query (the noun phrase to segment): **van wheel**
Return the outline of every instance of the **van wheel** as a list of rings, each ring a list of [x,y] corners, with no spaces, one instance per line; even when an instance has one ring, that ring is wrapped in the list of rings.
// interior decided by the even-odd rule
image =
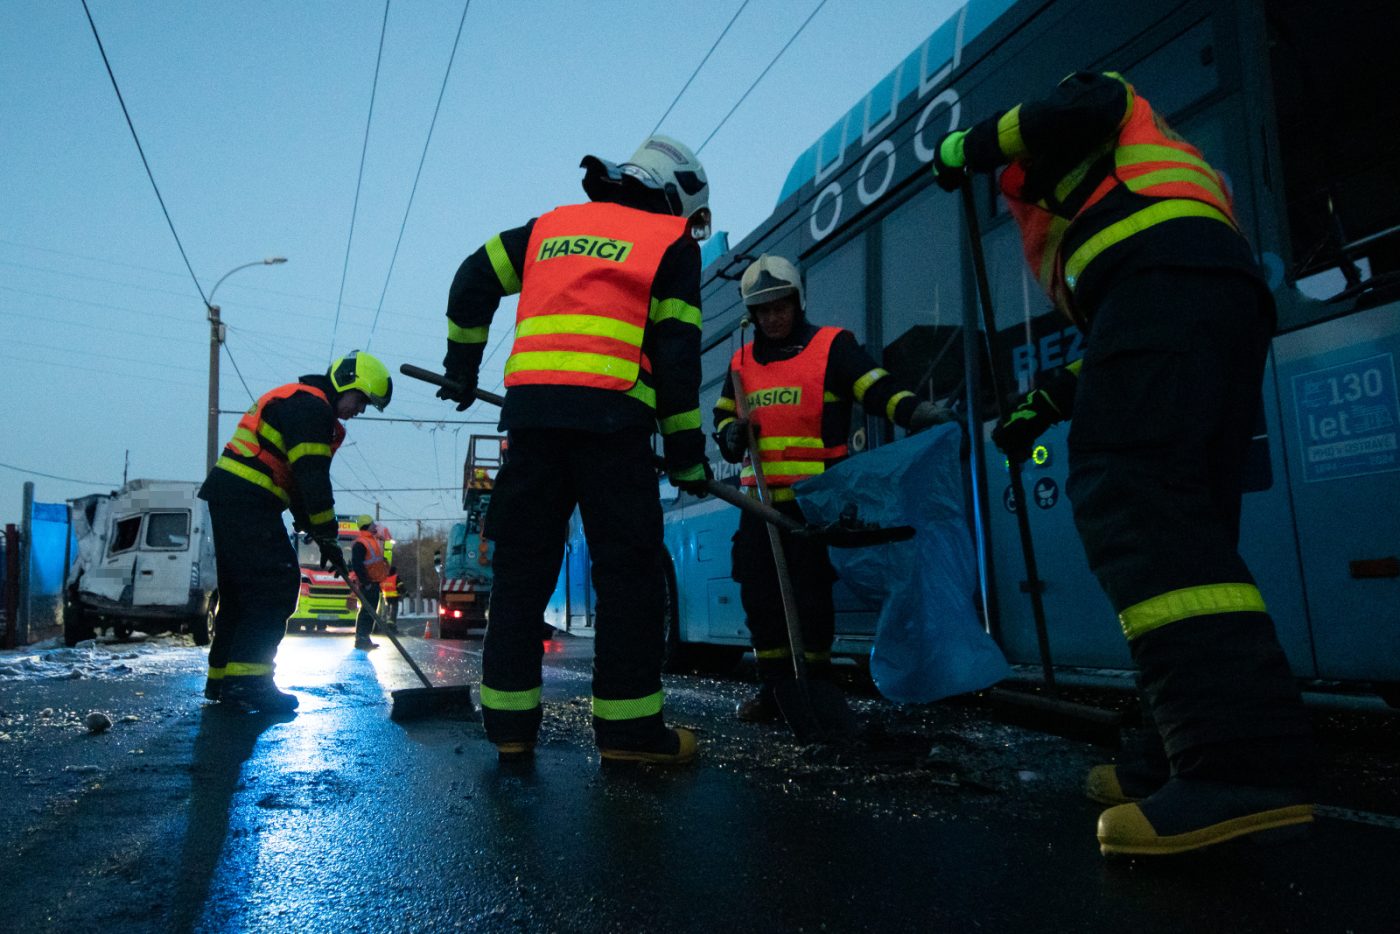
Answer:
[[[211,600],[210,606],[203,617],[194,617],[189,624],[189,630],[194,642],[198,646],[204,646],[210,643],[215,627],[215,619],[216,611],[214,602]]]
[[[128,641],[131,637],[134,631],[134,624],[126,620],[118,620],[113,622],[111,627],[114,639],[118,641]]]

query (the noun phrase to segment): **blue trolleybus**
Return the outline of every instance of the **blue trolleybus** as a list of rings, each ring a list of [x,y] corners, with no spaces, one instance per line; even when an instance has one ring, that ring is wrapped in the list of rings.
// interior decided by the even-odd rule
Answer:
[[[1052,0],[973,0],[924,40],[796,159],[770,217],[735,247],[722,236],[706,245],[702,410],[707,420],[742,332],[737,280],[750,259],[766,251],[792,258],[804,272],[811,320],[852,330],[874,357],[922,398],[961,404],[972,439],[967,459],[968,521],[979,560],[979,602],[988,628],[1013,663],[1039,663],[1005,462],[988,441],[996,410],[983,370],[983,339],[960,201],[931,184],[932,147],[942,134],[1046,91],[1073,69],[1121,71],[1231,181],[1240,220],[1266,269],[1279,311],[1244,501],[1242,549],[1269,605],[1291,664],[1301,679],[1373,688],[1394,700],[1400,669],[1400,421],[1395,362],[1400,352],[1400,132],[1394,117],[1392,53],[1400,41],[1400,20],[1388,0],[1360,0],[1321,7],[1303,0]],[[1115,615],[1087,568],[1065,496],[1067,425],[1050,431],[1025,474],[1053,659],[1060,668],[1129,669],[1132,664]],[[730,579],[730,544],[738,512],[721,502],[678,494],[663,482],[671,660],[677,664],[733,662],[748,644],[737,584]],[[976,193],[997,318],[1001,365],[1025,389],[1039,372],[1079,358],[1080,336],[1051,306],[1025,265],[1016,228],[989,176],[981,176]],[[548,622],[571,630],[592,625],[586,549],[576,524]],[[864,658],[873,638],[874,613],[837,584],[837,653]],[[849,444],[855,453],[893,441],[895,430],[856,407]],[[711,459],[721,477],[735,478],[711,445]]]

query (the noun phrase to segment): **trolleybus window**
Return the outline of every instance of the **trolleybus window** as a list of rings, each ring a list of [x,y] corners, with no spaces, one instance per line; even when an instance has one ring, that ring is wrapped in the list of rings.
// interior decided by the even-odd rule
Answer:
[[[866,344],[866,238],[861,234],[830,253],[805,271],[807,317],[809,321],[824,326],[836,326],[852,331],[860,344]]]

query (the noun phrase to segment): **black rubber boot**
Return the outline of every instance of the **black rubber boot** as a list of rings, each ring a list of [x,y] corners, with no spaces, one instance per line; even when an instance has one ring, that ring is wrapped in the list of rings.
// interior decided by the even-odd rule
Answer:
[[[735,716],[741,721],[753,723],[769,723],[776,722],[781,716],[771,685],[765,684],[750,697],[736,704]]]
[[[207,678],[202,695],[207,699],[213,701],[219,701],[223,682],[223,678]]]
[[[354,649],[367,651],[379,648],[379,644],[374,642],[367,636],[362,637],[357,637],[354,642]]]
[[[1173,778],[1155,793],[1138,803],[1118,805],[1101,813],[1098,823],[1098,837],[1103,855],[1168,855],[1187,852],[1246,835],[1260,835],[1255,839],[1275,841],[1304,835],[1313,819],[1313,807],[1300,789],[1250,786]]]
[[[295,695],[280,691],[274,683],[271,675],[258,676],[247,676],[225,677],[219,700],[223,704],[249,711],[272,713],[286,713],[296,709],[300,703]]]
[[[624,761],[647,762],[666,765],[680,765],[688,763],[695,757],[698,744],[694,732],[684,728],[670,728],[653,743],[640,748],[614,748],[600,747],[600,753],[603,759],[613,761]]]

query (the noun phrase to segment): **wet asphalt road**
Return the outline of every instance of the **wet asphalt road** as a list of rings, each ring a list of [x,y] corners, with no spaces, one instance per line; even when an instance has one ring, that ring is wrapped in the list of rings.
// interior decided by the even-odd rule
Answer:
[[[389,721],[387,691],[417,683],[387,643],[366,658],[341,635],[289,636],[279,657],[278,681],[303,699],[298,715],[284,718],[232,714],[201,700],[203,651],[175,644],[74,677],[0,682],[0,930],[29,931],[1013,931],[1394,931],[1400,928],[1400,822],[1370,815],[1400,815],[1397,719],[1393,714],[1318,714],[1328,774],[1320,801],[1362,811],[1355,819],[1321,818],[1308,843],[1270,848],[1235,842],[1192,858],[1105,861],[1092,833],[1099,807],[1079,795],[1083,771],[1109,753],[1093,746],[997,723],[975,702],[897,709],[866,693],[855,704],[871,731],[855,754],[795,746],[779,728],[737,723],[730,711],[753,686],[738,677],[668,676],[667,716],[700,731],[702,757],[689,769],[602,764],[591,744],[588,696],[589,639],[557,639],[546,657],[546,726],[533,764],[500,766],[478,723]],[[433,678],[452,683],[477,680],[479,643],[407,640]],[[116,724],[98,736],[80,723],[89,710],[106,710]]]

